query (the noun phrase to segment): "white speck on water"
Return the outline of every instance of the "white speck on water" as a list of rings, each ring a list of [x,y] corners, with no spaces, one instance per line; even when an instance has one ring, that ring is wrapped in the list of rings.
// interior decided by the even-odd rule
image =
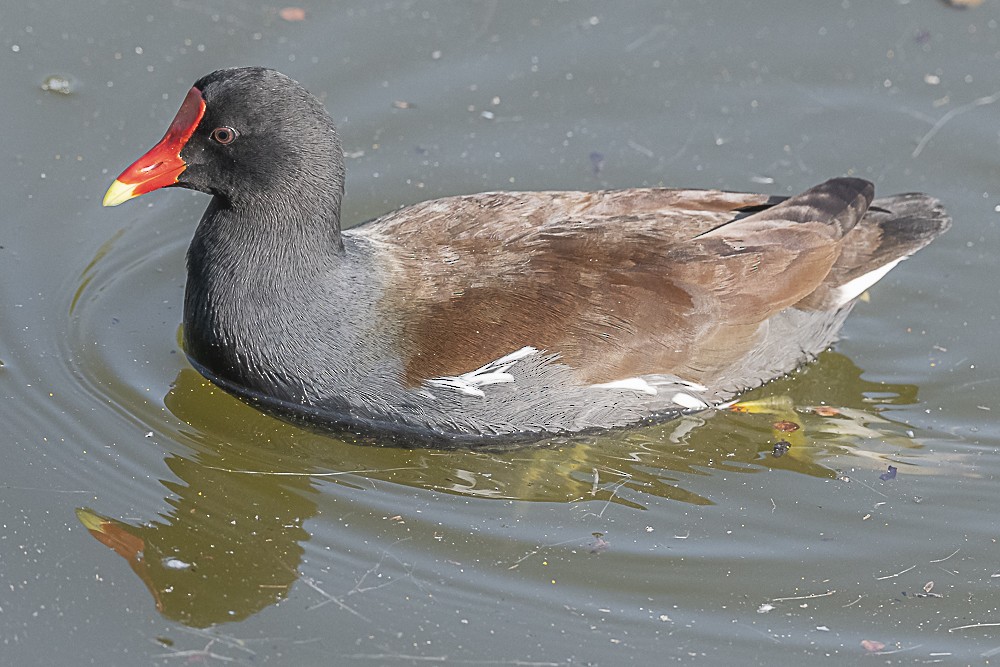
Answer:
[[[178,570],[183,570],[190,569],[193,565],[176,558],[168,557],[162,561],[163,566],[169,569]]]
[[[70,79],[66,76],[54,75],[50,75],[42,83],[41,88],[46,91],[67,95],[73,93]]]

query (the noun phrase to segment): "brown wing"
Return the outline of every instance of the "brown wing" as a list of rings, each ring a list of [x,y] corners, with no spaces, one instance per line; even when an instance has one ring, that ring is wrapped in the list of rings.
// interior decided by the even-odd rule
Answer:
[[[704,191],[642,189],[591,193],[492,193],[433,201],[404,209],[361,228],[358,232],[379,242],[391,278],[386,293],[385,312],[401,320],[400,352],[405,360],[406,382],[415,385],[429,378],[465,373],[527,345],[559,354],[583,382],[595,383],[654,373],[671,373],[697,382],[708,382],[753,346],[762,322],[778,311],[804,298],[821,282],[838,256],[838,226],[823,223],[842,216],[847,229],[864,212],[843,214],[855,201],[825,201],[827,192],[809,192],[770,209],[768,196]],[[731,222],[744,211],[761,208],[762,212]],[[807,212],[809,193],[822,207]]]

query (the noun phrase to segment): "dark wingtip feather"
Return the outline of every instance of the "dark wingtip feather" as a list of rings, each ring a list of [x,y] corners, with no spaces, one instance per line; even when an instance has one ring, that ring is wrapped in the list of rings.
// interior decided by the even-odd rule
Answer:
[[[861,219],[872,203],[874,196],[874,185],[866,180],[853,177],[839,177],[828,180],[777,206],[773,209],[775,213],[784,208],[781,214],[801,222],[823,221],[840,236],[846,234]],[[789,215],[793,210],[796,215]]]

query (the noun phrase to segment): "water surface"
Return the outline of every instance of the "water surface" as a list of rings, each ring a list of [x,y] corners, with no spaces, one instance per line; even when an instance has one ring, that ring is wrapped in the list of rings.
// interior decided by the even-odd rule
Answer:
[[[849,3],[648,3],[354,2],[303,4],[304,20],[285,20],[277,7],[234,1],[151,3],[101,2],[99,12],[45,1],[0,10],[6,121],[0,249],[0,390],[7,449],[0,475],[0,619],[4,664],[452,664],[541,665],[854,663],[877,651],[881,663],[989,664],[1000,649],[996,499],[1000,358],[995,354],[999,189],[997,0],[963,12],[937,2]],[[109,211],[98,204],[111,178],[159,138],[193,80],[215,68],[251,63],[280,68],[323,97],[340,126],[348,156],[347,224],[428,198],[493,189],[597,188],[659,185],[795,193],[834,174],[871,178],[882,194],[922,189],[944,199],[956,222],[952,231],[886,277],[855,310],[839,343],[815,363],[750,395],[752,411],[701,414],[642,430],[552,442],[513,452],[441,452],[362,447],[301,431],[255,412],[209,385],[189,367],[178,344],[187,245],[207,197],[167,190]]]

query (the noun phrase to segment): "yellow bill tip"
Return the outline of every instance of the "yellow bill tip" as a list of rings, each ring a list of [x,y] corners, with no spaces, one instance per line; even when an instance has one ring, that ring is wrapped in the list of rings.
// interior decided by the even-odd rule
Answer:
[[[123,183],[119,180],[115,180],[107,191],[103,199],[103,206],[107,207],[116,206],[139,195],[135,192],[136,186]]]
[[[77,508],[76,511],[77,518],[84,527],[89,530],[101,532],[106,519],[86,508]]]

